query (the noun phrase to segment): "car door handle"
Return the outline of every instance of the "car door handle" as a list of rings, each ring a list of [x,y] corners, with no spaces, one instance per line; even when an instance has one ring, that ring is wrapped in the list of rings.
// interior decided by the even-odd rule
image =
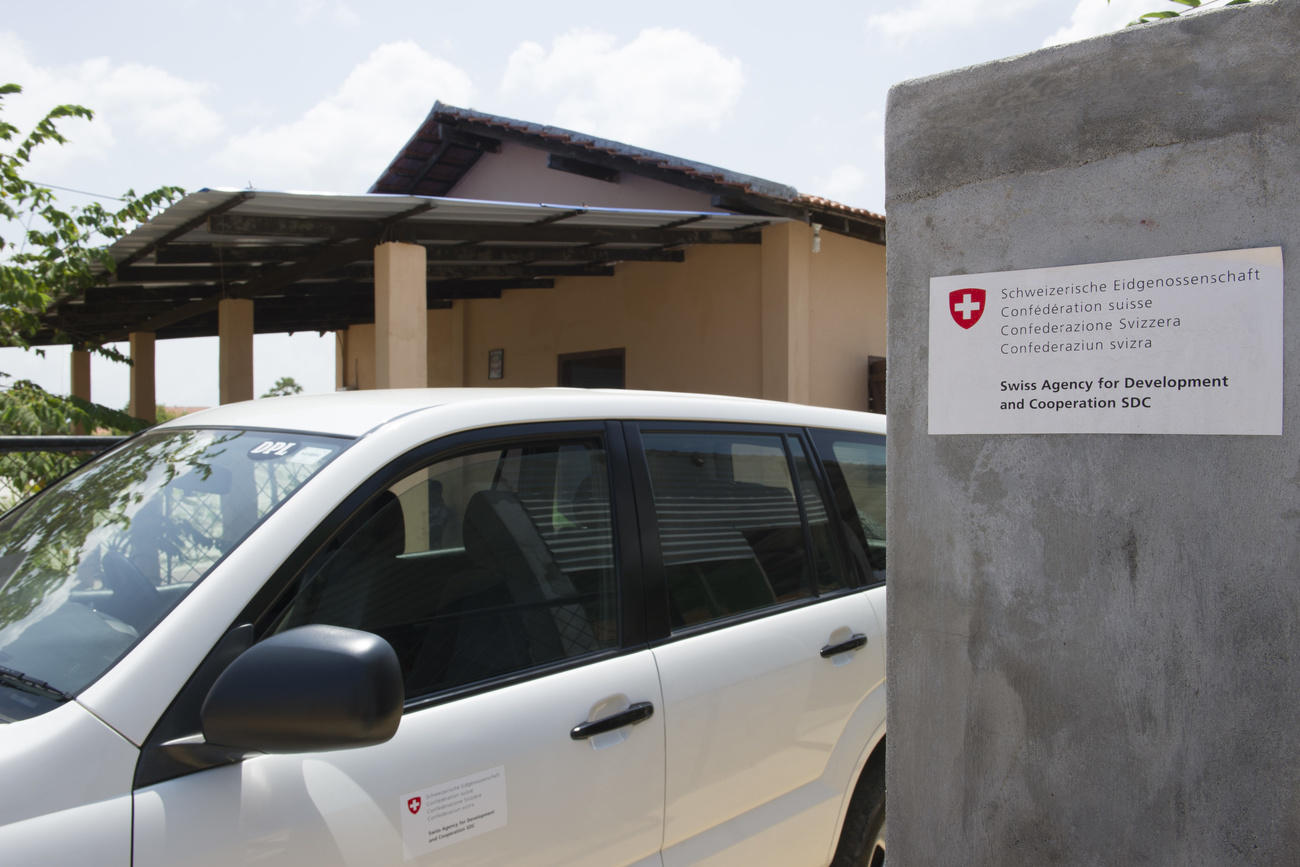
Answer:
[[[823,658],[829,658],[833,656],[859,648],[867,644],[868,640],[866,635],[858,633],[853,635],[846,641],[834,644],[826,645],[821,650],[819,655]]]
[[[651,702],[637,702],[629,706],[626,710],[595,720],[582,723],[573,727],[570,732],[570,737],[575,740],[581,740],[646,720],[653,715],[654,710]]]

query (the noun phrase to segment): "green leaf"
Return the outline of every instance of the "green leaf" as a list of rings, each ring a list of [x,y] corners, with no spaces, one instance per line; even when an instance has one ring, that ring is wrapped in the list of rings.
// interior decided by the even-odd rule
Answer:
[[[1134,21],[1130,22],[1128,26],[1140,25],[1156,19],[1166,19],[1179,17],[1180,13],[1172,11],[1157,11],[1144,14]]]
[[[1170,2],[1178,3],[1186,6],[1195,8],[1201,6],[1201,0],[1170,0]]]

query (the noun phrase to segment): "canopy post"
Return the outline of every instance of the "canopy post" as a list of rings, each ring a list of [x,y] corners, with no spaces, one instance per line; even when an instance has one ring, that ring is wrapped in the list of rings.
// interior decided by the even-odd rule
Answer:
[[[151,424],[157,423],[157,409],[155,393],[155,332],[131,332],[128,337],[131,361],[130,384],[130,393],[128,415]]]
[[[218,308],[219,365],[219,403],[224,404],[253,399],[253,359],[254,303],[251,299],[228,298],[220,300]]]
[[[416,244],[390,242],[377,245],[374,252],[375,330],[375,375],[377,388],[424,387],[428,386],[427,333],[427,266],[424,246]]]

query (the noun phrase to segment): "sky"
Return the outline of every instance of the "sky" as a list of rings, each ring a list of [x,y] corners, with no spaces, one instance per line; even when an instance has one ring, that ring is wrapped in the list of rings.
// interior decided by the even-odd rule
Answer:
[[[25,130],[56,103],[77,103],[95,110],[95,120],[64,123],[70,144],[37,153],[27,177],[76,192],[58,191],[63,202],[76,205],[164,185],[358,193],[366,191],[437,101],[535,122],[552,124],[765,178],[872,211],[884,212],[884,114],[890,85],[1113,31],[1144,12],[1170,6],[1163,0],[1006,0],[826,0],[815,4],[744,0],[661,0],[644,4],[499,0],[490,4],[332,0],[126,0],[77,2],[10,3],[0,21],[0,82],[18,82],[25,92],[4,100],[3,117]],[[254,362],[255,394],[263,393],[281,376],[292,376],[310,392],[333,390],[334,337],[311,335],[257,335]],[[216,339],[158,341],[157,398],[171,406],[205,406],[217,403]],[[0,348],[0,371],[68,393],[68,350],[53,346],[42,356]],[[92,399],[123,408],[128,400],[127,366],[96,358],[92,366]]]

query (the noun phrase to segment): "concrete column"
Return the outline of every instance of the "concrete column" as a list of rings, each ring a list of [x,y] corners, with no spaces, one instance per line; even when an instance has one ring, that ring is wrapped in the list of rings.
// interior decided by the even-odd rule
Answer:
[[[423,387],[428,385],[426,277],[426,253],[421,245],[401,243],[384,243],[375,247],[375,370],[376,386],[380,388]]]
[[[72,395],[86,401],[90,400],[90,352],[75,345],[72,349]],[[82,424],[72,425],[72,433],[77,434],[89,433]]]
[[[130,395],[128,409],[128,414],[151,424],[156,423],[157,413],[155,390],[155,334],[151,332],[135,332],[129,334],[129,350],[132,363],[130,375]]]
[[[1294,58],[1300,39],[1300,2],[1275,2],[1226,7],[894,86],[890,94],[886,136],[889,318],[888,832],[890,865],[1286,864],[1300,851],[1300,532],[1300,219],[1300,85]],[[1282,435],[1056,434],[930,434],[930,365],[941,339],[932,329],[930,278],[1272,246],[1284,250],[1283,370]],[[1023,306],[1110,300],[1107,296],[1026,299]],[[1000,328],[1002,303],[990,296],[983,327]],[[1035,356],[1025,355],[1023,377],[1043,387]],[[1225,316],[1242,290],[1227,283],[1220,289]],[[1217,392],[1206,391],[1210,412],[1231,412]],[[1044,313],[1037,321],[1082,322],[1086,318]],[[1172,344],[1169,328],[1136,333]],[[1078,351],[1079,378],[1098,365]],[[1097,313],[1121,335],[1119,314]],[[1177,363],[1196,370],[1200,360],[1190,353]],[[1043,335],[1040,345],[1073,339]]]
[[[427,315],[428,327],[428,385],[438,387],[461,387],[465,385],[464,355],[464,320],[465,302],[461,300],[448,309],[429,310]]]
[[[810,261],[812,245],[812,232],[808,226],[795,223],[784,223],[763,229],[761,251],[761,296],[762,394],[763,398],[805,403],[810,400]]]
[[[221,299],[218,309],[219,356],[219,402],[224,404],[253,399],[253,344],[254,302],[250,299]]]

